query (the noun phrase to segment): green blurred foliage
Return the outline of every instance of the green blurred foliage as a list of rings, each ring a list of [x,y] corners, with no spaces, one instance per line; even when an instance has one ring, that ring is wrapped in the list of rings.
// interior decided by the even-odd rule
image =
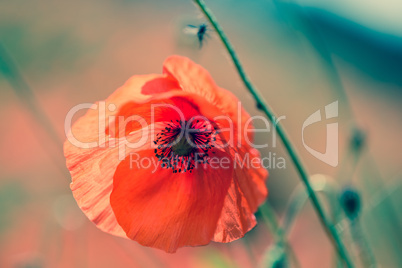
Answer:
[[[97,46],[91,45],[87,45],[74,33],[73,29],[54,29],[42,32],[37,32],[32,25],[22,22],[9,22],[0,24],[0,39],[3,45],[14,59],[20,68],[26,72],[32,72],[34,77],[46,76],[52,69],[59,69],[63,71],[73,71],[76,66],[78,60],[82,59],[86,55],[97,50]]]
[[[9,226],[11,226],[14,220],[14,215],[16,215],[19,208],[26,204],[29,195],[22,185],[17,181],[9,180],[11,181],[4,181],[0,187],[0,236],[6,231]]]

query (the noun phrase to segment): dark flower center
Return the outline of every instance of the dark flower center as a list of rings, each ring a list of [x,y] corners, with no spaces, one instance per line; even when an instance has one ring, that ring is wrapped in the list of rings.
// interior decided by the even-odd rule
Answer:
[[[170,121],[156,136],[154,143],[157,147],[155,150],[155,156],[162,162],[161,166],[164,168],[171,168],[173,173],[190,171],[191,173],[197,163],[208,163],[208,151],[215,146],[211,143],[216,140],[216,130],[210,122],[202,120],[196,120],[182,121],[176,120],[176,122]]]

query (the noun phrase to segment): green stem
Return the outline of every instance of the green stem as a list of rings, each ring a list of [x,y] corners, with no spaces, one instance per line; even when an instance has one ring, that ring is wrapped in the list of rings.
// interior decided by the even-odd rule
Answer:
[[[222,42],[226,48],[243,82],[248,90],[252,95],[257,103],[257,107],[265,113],[265,114],[274,125],[276,130],[284,145],[299,174],[301,179],[305,186],[312,203],[326,231],[331,238],[338,253],[347,267],[353,267],[352,263],[342,242],[336,230],[327,218],[321,205],[308,179],[308,175],[297,154],[280,123],[275,122],[275,116],[269,107],[262,95],[252,84],[245,72],[233,48],[225,34],[212,13],[206,6],[203,0],[194,0],[204,14],[217,32]]]

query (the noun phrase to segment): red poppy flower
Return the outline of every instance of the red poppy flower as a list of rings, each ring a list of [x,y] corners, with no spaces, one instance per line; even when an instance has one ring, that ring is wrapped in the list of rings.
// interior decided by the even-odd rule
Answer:
[[[89,219],[105,232],[134,240],[143,245],[162,249],[168,252],[175,252],[179,247],[205,245],[211,241],[228,242],[241,238],[256,224],[254,213],[267,196],[265,181],[268,173],[259,163],[259,152],[248,144],[253,139],[252,132],[244,130],[250,117],[242,108],[238,108],[238,99],[228,91],[217,86],[207,71],[185,57],[171,56],[164,63],[163,74],[135,75],[105,100],[106,111],[101,111],[102,103],[97,103],[82,117],[73,126],[64,145],[65,158],[72,177],[71,189],[79,206]],[[139,144],[143,137],[146,142]]]

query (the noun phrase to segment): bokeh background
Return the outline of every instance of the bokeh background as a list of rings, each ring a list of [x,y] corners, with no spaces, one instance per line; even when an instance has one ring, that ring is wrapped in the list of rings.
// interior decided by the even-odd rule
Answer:
[[[217,84],[235,93],[252,115],[261,115],[244,87],[219,39],[211,28],[201,50],[195,35],[184,32],[187,25],[198,25],[206,21],[192,1],[176,0],[139,1],[135,0],[98,1],[0,0],[1,75],[0,81],[0,267],[247,267],[268,266],[275,253],[273,235],[264,223],[261,211],[256,214],[261,223],[241,240],[228,244],[212,243],[206,247],[180,249],[176,254],[167,254],[102,232],[89,222],[78,208],[69,189],[69,176],[62,153],[62,144],[65,138],[64,122],[67,112],[75,105],[103,100],[134,74],[160,73],[163,60],[173,53],[189,57],[209,70]],[[402,5],[398,0],[374,1],[334,1],[300,0],[296,2],[275,0],[221,0],[207,2],[231,40],[247,72],[278,116],[287,116],[282,122],[310,174],[318,174],[313,179],[318,181],[317,190],[327,186],[335,194],[327,207],[329,215],[332,206],[339,207],[337,197],[345,187],[356,187],[362,199],[362,212],[359,218],[364,243],[371,251],[380,267],[402,267],[401,188],[402,138]],[[296,216],[287,238],[298,263],[291,261],[293,267],[330,267],[334,265],[334,251],[311,206],[308,202]],[[303,146],[301,135],[302,125],[309,115],[335,100],[339,100],[339,117],[329,122],[339,122],[339,166],[334,168],[313,157]],[[269,188],[268,204],[273,207],[280,221],[289,212],[288,205],[302,188],[297,174],[280,142],[272,146],[272,134],[257,133],[257,143],[262,144],[268,140],[269,147],[260,151],[265,155],[271,152],[286,160],[286,169],[271,167],[267,184]],[[366,266],[361,262],[362,248],[352,235],[350,223],[343,214],[338,214],[337,226],[358,266]],[[326,120],[305,129],[305,142],[313,148],[324,153],[326,144]],[[357,132],[366,139],[358,152],[350,145]],[[7,69],[13,61],[27,85]],[[255,122],[256,127],[265,127],[261,122]]]

